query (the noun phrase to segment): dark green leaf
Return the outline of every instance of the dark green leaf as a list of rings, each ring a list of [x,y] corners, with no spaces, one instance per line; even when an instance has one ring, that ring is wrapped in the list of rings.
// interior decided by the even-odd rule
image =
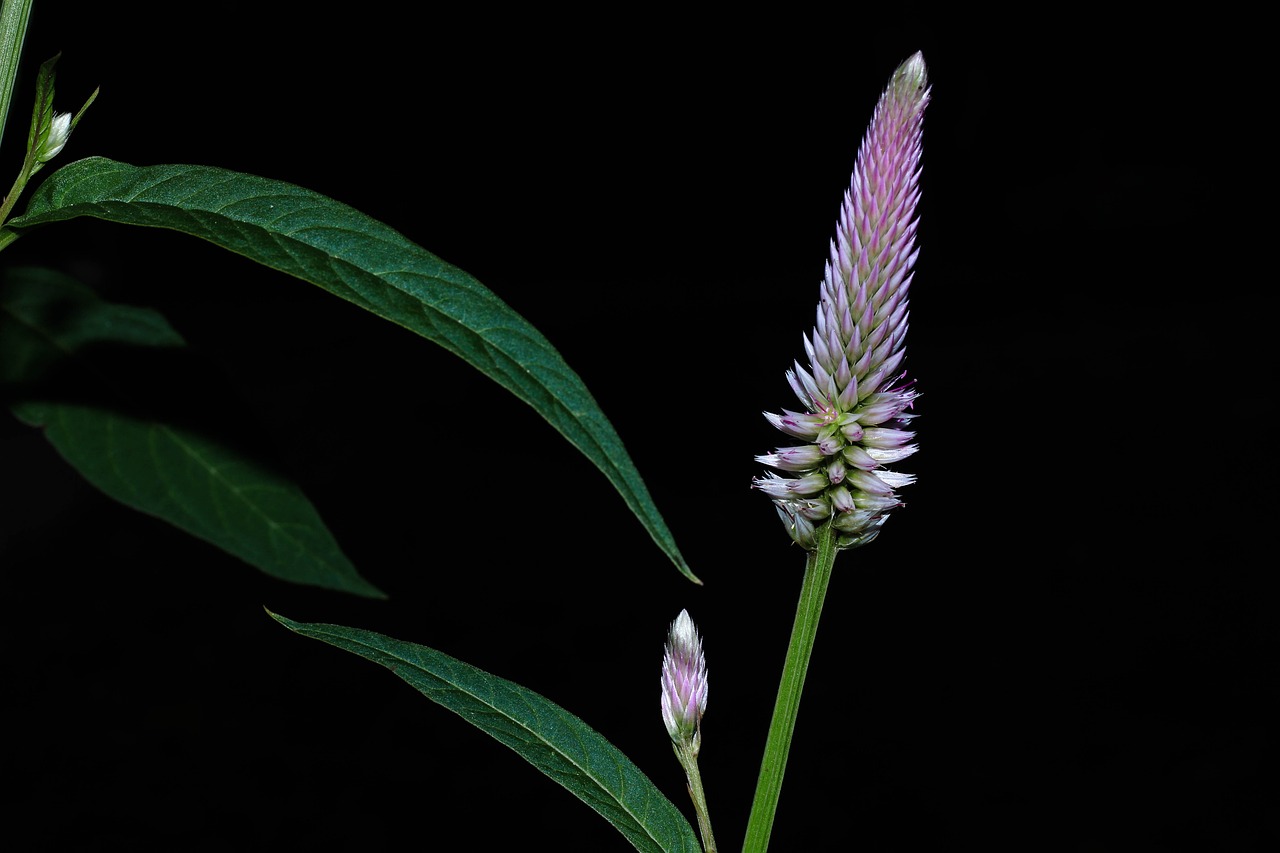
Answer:
[[[63,457],[97,488],[127,506],[160,518],[235,555],[268,574],[282,579],[372,597],[385,597],[358,574],[298,486],[238,446],[207,432],[172,408],[173,394],[151,393],[140,404],[124,386],[147,366],[145,355],[160,353],[167,364],[174,360],[185,343],[158,313],[151,310],[107,303],[70,278],[49,270],[24,268],[7,271],[0,280],[0,389],[20,420],[39,428]]]
[[[7,224],[14,234],[54,221],[89,216],[122,223],[168,228],[197,236],[272,268],[306,280],[446,347],[529,404],[602,470],[679,571],[696,582],[622,442],[585,385],[542,334],[476,279],[439,259],[379,221],[320,194],[285,183],[211,167],[176,165],[136,167],[102,158],[91,158],[68,164],[49,177],[32,195],[26,213]]]
[[[428,698],[454,712],[509,747],[609,820],[638,850],[670,853],[702,850],[691,825],[678,810],[629,759],[582,720],[538,694],[430,648],[394,639],[369,631],[328,624],[296,622],[268,611],[273,618],[297,634],[317,639],[387,667]]]

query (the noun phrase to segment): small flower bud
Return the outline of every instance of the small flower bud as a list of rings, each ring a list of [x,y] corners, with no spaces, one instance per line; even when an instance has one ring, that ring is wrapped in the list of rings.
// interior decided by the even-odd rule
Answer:
[[[822,448],[817,445],[804,445],[778,449],[775,453],[757,456],[755,460],[780,470],[791,471],[807,471],[820,463],[823,459],[824,454]]]
[[[700,721],[707,705],[708,685],[707,672],[701,641],[694,624],[686,610],[682,610],[670,627],[665,647],[661,681],[662,686],[661,709],[664,723],[673,743],[690,748],[695,756],[700,745]]]
[[[71,130],[72,115],[68,113],[58,113],[53,116],[49,130],[40,152],[37,156],[38,162],[45,163],[54,158],[64,147],[69,137]]]

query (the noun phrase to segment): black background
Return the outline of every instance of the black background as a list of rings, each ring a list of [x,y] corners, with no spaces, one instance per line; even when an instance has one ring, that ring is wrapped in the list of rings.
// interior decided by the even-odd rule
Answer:
[[[935,87],[925,124],[923,192],[907,366],[919,384],[919,454],[901,467],[919,476],[876,544],[838,559],[800,715],[772,850],[1260,851],[1279,843],[1276,601],[1266,586],[1275,558],[1251,542],[1271,517],[1274,456],[1258,437],[1277,414],[1267,383],[1263,278],[1235,266],[1252,251],[1234,191],[1255,181],[1252,77],[1239,36],[1197,25],[1131,33],[1057,20],[939,20],[920,12],[695,18],[684,12],[482,12],[459,18],[377,1],[331,16],[301,2],[83,5],[37,1],[2,155],[16,170],[34,67],[60,49],[57,108],[72,111],[99,85],[101,94],[55,165],[84,156],[221,166],[301,184],[368,212],[482,281],[543,331],[579,372],[619,431],[703,587],[679,576],[598,472],[527,407],[439,348],[325,293],[184,236],[81,219],[27,235],[5,251],[5,264],[42,263],[73,273],[115,301],[158,307],[192,344],[183,390],[217,403],[229,425],[250,430],[303,485],[362,574],[392,597],[380,603],[284,584],[99,495],[17,420],[0,421],[0,573],[6,707],[4,827],[26,849],[456,849],[518,849],[629,850],[615,829],[526,763],[377,666],[280,628],[262,611],[370,629],[439,649],[533,689],[581,716],[624,751],[692,819],[658,713],[658,669],[667,622],[687,607],[704,634],[712,682],[701,763],[721,850],[739,848],[804,564],[764,497],[748,488],[757,455],[784,443],[759,413],[795,405],[783,375],[811,325],[821,271],[861,134],[893,67],[922,49]]]

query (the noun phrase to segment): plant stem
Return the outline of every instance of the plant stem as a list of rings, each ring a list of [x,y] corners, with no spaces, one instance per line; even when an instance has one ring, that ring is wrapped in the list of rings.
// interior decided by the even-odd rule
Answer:
[[[694,748],[673,744],[678,759],[686,773],[689,793],[694,805],[704,849],[704,853],[718,853],[714,839],[697,761],[697,753]]]
[[[827,522],[816,531],[817,547],[808,554],[802,587],[751,811],[743,848],[744,853],[763,853],[767,851],[804,683],[821,613],[837,550],[831,525]]]

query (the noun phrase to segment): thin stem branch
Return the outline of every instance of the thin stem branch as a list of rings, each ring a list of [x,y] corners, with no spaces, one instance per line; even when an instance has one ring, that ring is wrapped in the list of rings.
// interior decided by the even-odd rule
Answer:
[[[790,748],[802,692],[820,617],[837,550],[831,525],[827,523],[817,530],[817,548],[808,554],[802,587],[767,740],[743,848],[744,853],[763,853],[767,851]]]
[[[694,805],[704,849],[704,853],[718,853],[712,830],[700,773],[697,762],[697,752],[695,748],[673,744],[678,759],[686,772],[689,793]]]

